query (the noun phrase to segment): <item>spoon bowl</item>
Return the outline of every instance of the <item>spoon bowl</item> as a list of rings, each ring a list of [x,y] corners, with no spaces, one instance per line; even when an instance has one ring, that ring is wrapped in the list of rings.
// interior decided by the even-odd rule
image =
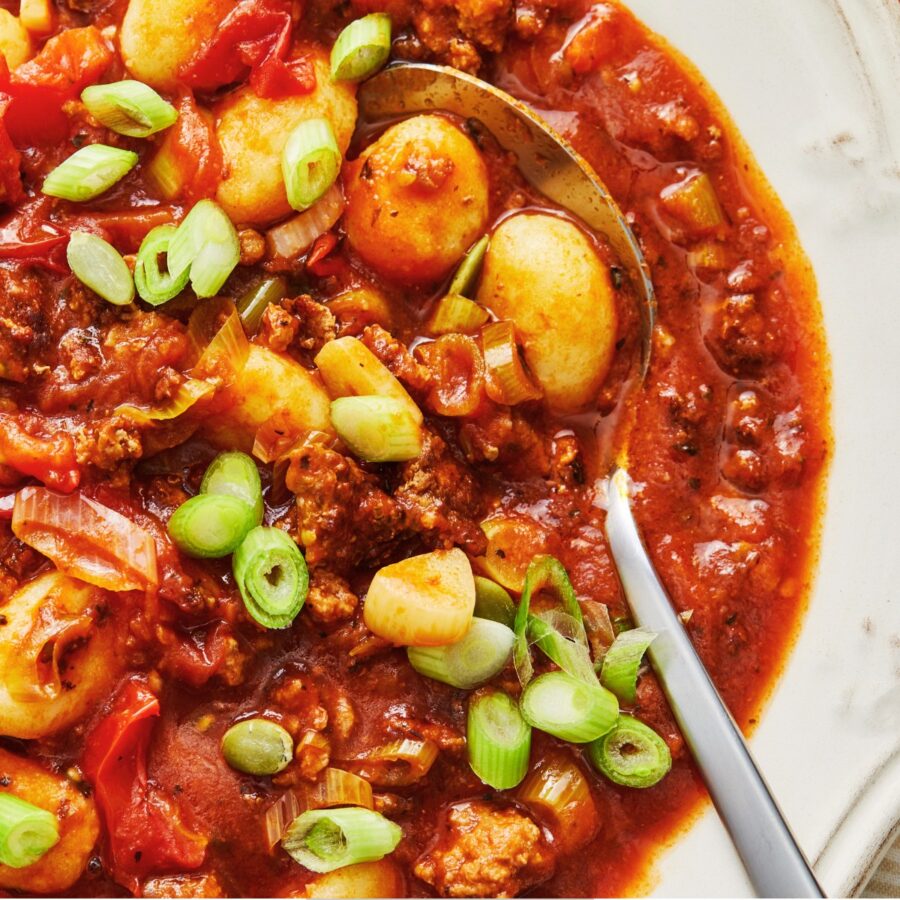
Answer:
[[[359,123],[364,127],[423,112],[446,111],[482,123],[504,149],[514,155],[521,174],[534,188],[606,238],[625,269],[638,297],[641,327],[641,380],[649,369],[651,340],[656,313],[656,301],[648,264],[622,212],[597,174],[569,143],[523,103],[482,80],[452,68],[423,63],[405,62],[390,66],[362,84],[358,94]]]

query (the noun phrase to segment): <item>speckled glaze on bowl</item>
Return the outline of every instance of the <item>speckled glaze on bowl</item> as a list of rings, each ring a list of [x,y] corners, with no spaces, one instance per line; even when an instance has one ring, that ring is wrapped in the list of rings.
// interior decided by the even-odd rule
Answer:
[[[633,11],[694,63],[723,102],[794,221],[816,275],[832,359],[835,453],[830,472],[819,566],[807,616],[794,649],[752,740],[754,753],[829,895],[852,895],[874,865],[900,819],[900,565],[896,521],[900,503],[900,4],[897,0],[677,0],[627,0]],[[745,896],[753,893],[726,833],[710,809],[658,859],[650,885],[656,894],[670,896]]]

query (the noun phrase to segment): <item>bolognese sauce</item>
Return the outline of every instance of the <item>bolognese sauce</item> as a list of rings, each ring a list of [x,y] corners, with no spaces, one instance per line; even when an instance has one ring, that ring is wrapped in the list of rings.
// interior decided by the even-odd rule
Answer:
[[[601,896],[625,892],[702,798],[702,785],[635,633],[604,537],[603,475],[625,443],[643,538],[688,632],[738,723],[750,729],[791,643],[813,574],[820,495],[829,450],[828,363],[812,276],[790,222],[719,103],[694,69],[619,3],[578,0],[355,0],[340,4],[283,0],[27,0],[0,4],[0,888],[70,896]],[[356,84],[390,59],[440,62],[480,76],[530,105],[575,146],[611,190],[648,260],[659,306],[649,372],[639,384],[640,322],[629,278],[604,238],[534,191],[482,124],[437,111],[357,130]]]

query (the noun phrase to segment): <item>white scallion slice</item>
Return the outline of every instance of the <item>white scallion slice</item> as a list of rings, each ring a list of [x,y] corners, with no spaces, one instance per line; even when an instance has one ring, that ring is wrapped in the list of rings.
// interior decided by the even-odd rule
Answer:
[[[241,258],[239,239],[233,224],[223,210],[211,200],[201,200],[191,210],[179,226],[170,241],[167,258],[169,274],[176,279],[182,278],[184,272],[189,270],[191,286],[198,297],[211,297],[217,294]]]
[[[559,671],[553,671],[540,676],[529,683],[522,695],[520,705],[523,717],[533,726],[560,739],[574,743],[586,743],[594,740],[610,731],[616,725],[619,709],[616,697],[598,683],[592,684]]]
[[[671,754],[665,741],[648,726],[631,716],[621,715],[614,729],[593,742],[588,746],[588,755],[595,768],[615,783],[634,788],[646,788],[655,785],[667,774],[671,767]]]
[[[174,107],[162,98],[153,88],[139,81],[125,80],[113,83],[91,85],[82,92],[81,99],[88,111],[104,125],[117,133],[133,137],[145,138],[170,126],[177,120],[178,114]]]
[[[81,202],[93,199],[103,193],[124,177],[138,163],[138,155],[134,152],[99,144],[90,144],[78,150],[49,173],[45,179],[42,188],[44,194],[75,202]]]
[[[469,762],[473,771],[484,783],[497,790],[505,790],[517,786],[527,774],[531,743],[531,727],[524,719],[516,702],[505,692],[498,690],[487,690],[479,693],[470,700],[467,717],[467,750]]]
[[[386,62],[390,53],[391,43],[391,19],[387,13],[372,13],[353,22],[343,29],[333,47],[331,54],[331,76],[333,81],[358,81],[368,77],[380,69]]]
[[[469,630],[461,640],[453,644],[434,647],[409,647],[407,651],[409,660],[414,669],[423,675],[464,690],[469,690],[488,681],[499,673],[509,662],[515,640],[514,632],[507,626],[495,621],[473,617]]]
[[[295,861],[316,873],[325,873],[354,864],[378,860],[393,851],[399,843],[403,833],[401,828],[378,813],[361,807],[347,807],[327,810],[310,810],[297,817],[288,828],[282,839],[282,846]]]
[[[59,841],[60,835],[58,818],[53,813],[38,807],[12,794],[4,793],[0,795],[0,863],[11,868],[23,868],[34,864]]]
[[[331,420],[337,433],[355,455],[368,462],[391,462],[415,459],[421,451],[421,429],[405,402],[394,398],[370,395],[368,396],[342,397],[331,402]]]
[[[135,290],[132,275],[122,256],[109,243],[98,236],[87,232],[76,231],[71,235],[67,248],[67,260],[72,271],[80,281],[104,299],[115,305],[126,305],[132,302]]]
[[[342,157],[330,122],[324,118],[313,118],[300,123],[289,136],[281,157],[282,172],[288,200],[292,208],[302,212],[322,198],[335,181],[340,170]]]

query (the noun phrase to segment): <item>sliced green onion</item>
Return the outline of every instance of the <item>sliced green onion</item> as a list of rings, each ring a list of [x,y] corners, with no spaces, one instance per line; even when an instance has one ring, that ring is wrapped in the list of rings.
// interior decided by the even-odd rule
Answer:
[[[145,138],[172,125],[177,120],[178,114],[174,107],[163,99],[154,89],[141,82],[130,80],[124,80],[119,82],[93,85],[85,88],[81,95],[81,99],[88,111],[104,125],[117,133],[133,137]]]
[[[469,762],[473,771],[484,783],[497,790],[509,789],[519,784],[527,774],[531,743],[531,728],[522,715],[518,705],[508,694],[499,690],[488,690],[473,697],[469,703],[467,719],[467,749]]]
[[[467,252],[457,270],[449,287],[448,294],[467,296],[473,287],[482,265],[490,240],[489,235],[483,235]]]
[[[487,619],[473,618],[468,631],[461,640],[453,644],[431,647],[408,647],[407,653],[411,666],[421,674],[460,689],[469,690],[491,679],[506,667],[516,639],[513,631],[505,625]]]
[[[135,265],[134,280],[139,295],[147,303],[156,306],[171,300],[185,288],[189,279],[189,269],[185,269],[178,278],[160,268],[160,256],[167,253],[171,242],[177,230],[173,225],[161,225],[151,230],[145,237],[141,244]]]
[[[310,207],[324,195],[335,181],[339,172],[342,160],[331,123],[325,118],[315,118],[301,122],[290,135],[285,145],[281,158],[282,172],[288,200],[292,208],[302,211]]]
[[[671,754],[665,741],[653,730],[633,717],[622,714],[615,728],[589,745],[588,750],[589,758],[596,769],[615,783],[634,788],[645,788],[656,785],[671,769]]]
[[[643,655],[656,636],[654,632],[639,628],[621,632],[616,638],[605,655],[600,673],[600,682],[623,702],[629,705],[635,703],[637,677]]]
[[[36,806],[12,794],[0,794],[0,863],[13,868],[23,868],[35,863],[59,841],[59,824],[56,816],[52,813]]]
[[[245,453],[234,451],[219,454],[212,462],[204,474],[200,489],[200,494],[230,495],[243,501],[253,509],[254,525],[260,525],[263,517],[263,500],[261,482],[258,468],[252,458]]]
[[[238,771],[255,775],[271,775],[281,771],[292,761],[294,749],[292,736],[280,725],[264,718],[254,718],[237,722],[225,732],[221,745],[222,753],[229,766]]]
[[[278,276],[268,278],[251,288],[237,301],[236,305],[242,321],[249,334],[253,334],[257,331],[266,308],[272,303],[276,303],[287,295],[287,285],[284,278]]]
[[[277,528],[258,526],[249,533],[233,555],[233,572],[247,611],[255,620],[266,628],[277,629],[289,627],[304,605],[308,591],[309,576],[306,562],[296,543],[284,532]]]
[[[417,458],[421,450],[421,431],[419,425],[405,401],[394,398],[370,395],[337,398],[331,404],[331,421],[337,433],[355,455],[368,462],[382,462],[403,461]]]
[[[93,199],[106,191],[127,174],[138,163],[138,155],[134,152],[99,144],[90,144],[78,150],[48,174],[41,189],[44,194],[76,202],[81,202]]]
[[[566,613],[558,610],[550,610],[534,616],[529,616],[527,632],[529,638],[554,662],[567,674],[592,684],[596,682],[597,677],[590,655],[589,647],[584,626]]]
[[[373,74],[385,64],[389,55],[391,46],[391,19],[387,13],[372,13],[351,23],[341,31],[332,49],[331,56],[331,77],[333,81],[356,81],[361,80]]]
[[[255,525],[255,513],[251,506],[234,496],[210,494],[200,494],[184,502],[173,514],[168,523],[168,532],[178,547],[189,556],[200,558],[220,558],[234,552]]]
[[[555,557],[545,555],[534,557],[527,570],[514,625],[517,640],[514,656],[516,670],[524,687],[534,673],[529,651],[528,634],[531,623],[530,606],[532,597],[543,591],[552,590],[561,604],[563,612],[573,620],[576,634],[579,625],[583,634],[583,617],[579,603],[565,569]],[[570,659],[548,628],[537,625],[532,627],[532,635],[540,648],[561,666],[560,658]],[[596,678],[591,667],[591,681]],[[583,643],[586,649],[587,642],[585,637]]]
[[[574,743],[587,743],[605,734],[615,726],[618,714],[618,703],[614,695],[596,682],[592,684],[559,671],[553,671],[540,676],[529,683],[522,695],[520,705],[523,717],[533,726],[560,739]]]
[[[441,298],[438,302],[428,322],[428,330],[433,334],[470,334],[474,332],[488,321],[489,315],[487,310],[474,301],[459,294],[450,293]]]
[[[170,241],[167,258],[169,273],[176,279],[182,277],[185,271],[189,271],[192,289],[200,297],[211,297],[217,294],[240,260],[240,247],[238,235],[229,218],[217,204],[210,200],[201,200],[191,210],[179,226]]]
[[[404,835],[401,828],[378,813],[361,807],[347,807],[327,810],[307,810],[293,821],[282,838],[282,846],[295,861],[316,873],[325,873],[354,864],[379,860],[394,850]]]
[[[73,273],[84,284],[104,299],[115,305],[127,305],[133,301],[135,288],[134,282],[130,271],[122,256],[108,242],[96,235],[86,232],[76,231],[71,234],[67,248],[67,260]]]
[[[513,628],[516,614],[515,606],[508,592],[500,585],[490,579],[478,575],[474,576],[476,595],[474,616],[498,622]]]

